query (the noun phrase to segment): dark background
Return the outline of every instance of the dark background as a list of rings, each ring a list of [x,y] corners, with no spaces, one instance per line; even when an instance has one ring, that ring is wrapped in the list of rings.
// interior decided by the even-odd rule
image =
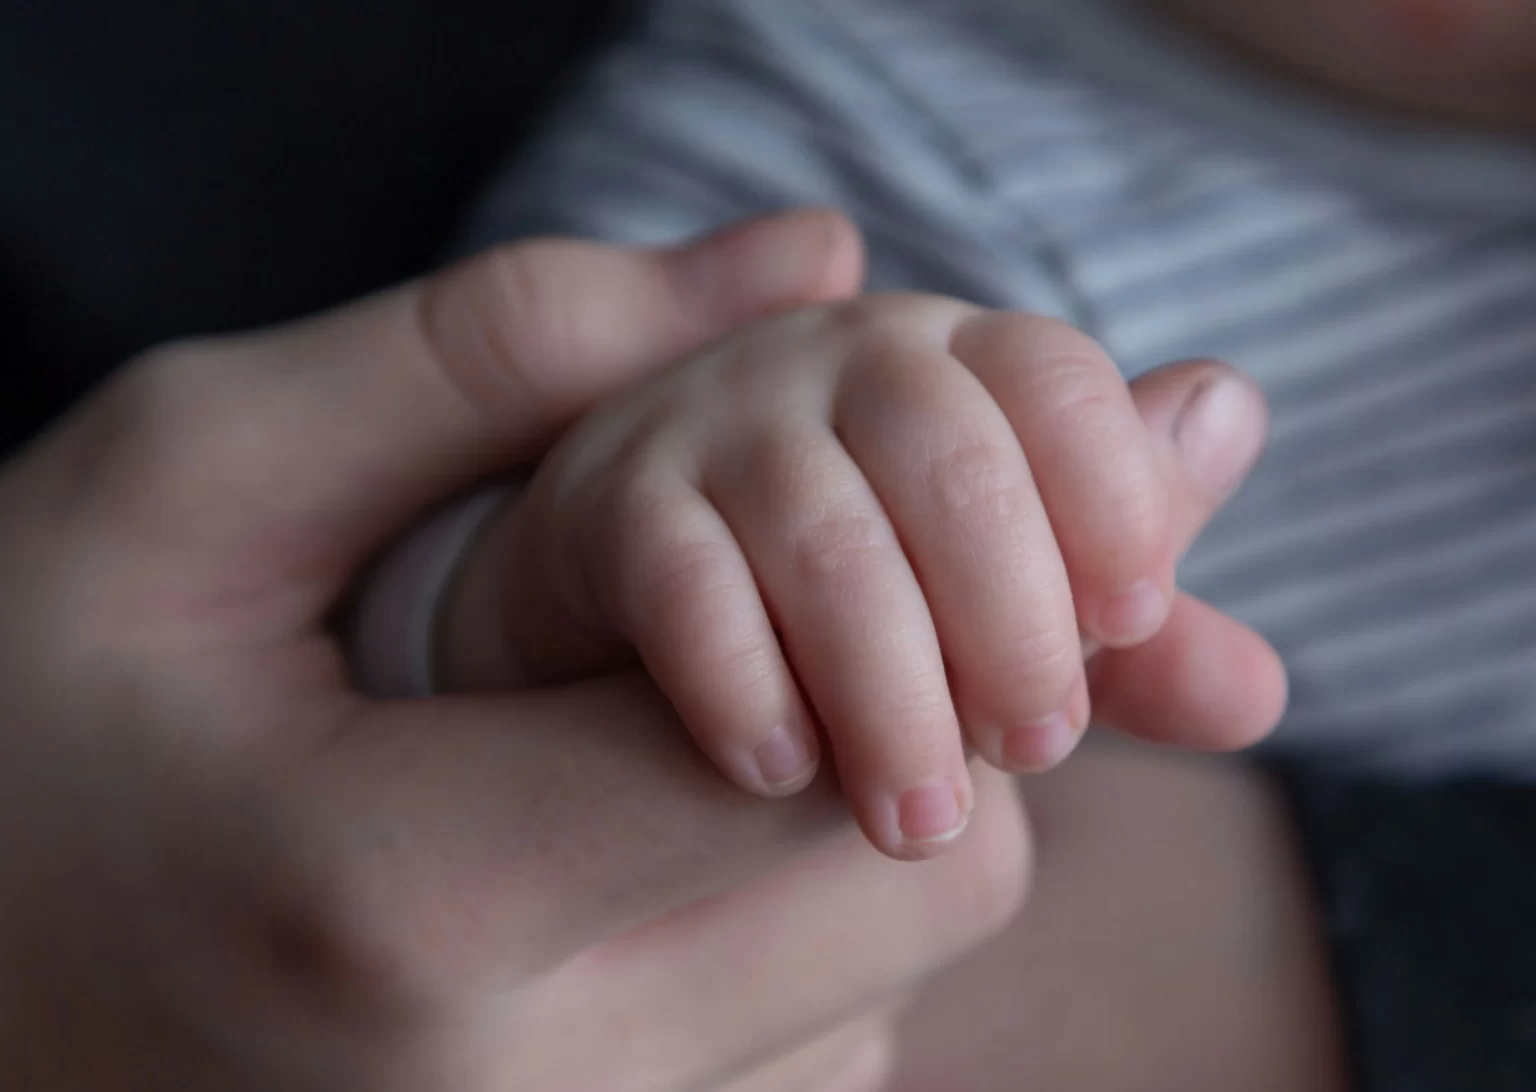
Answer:
[[[630,14],[626,0],[248,0],[0,0],[0,455],[14,447],[130,354],[169,337],[239,329],[310,312],[420,271],[439,255],[463,206],[582,59]]]

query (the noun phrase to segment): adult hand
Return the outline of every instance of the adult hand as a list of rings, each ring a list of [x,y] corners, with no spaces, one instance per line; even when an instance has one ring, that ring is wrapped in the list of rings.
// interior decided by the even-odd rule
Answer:
[[[672,254],[633,253],[560,242],[519,246],[312,321],[250,336],[174,346],[148,354],[0,474],[0,1012],[0,1088],[120,1090],[673,1089],[726,1078],[929,970],[1008,919],[1028,868],[1021,815],[1005,786],[992,786],[966,850],[930,872],[888,866],[853,839],[829,790],[786,804],[752,800],[707,770],[646,681],[622,677],[554,693],[402,703],[369,702],[353,690],[327,620],[365,560],[431,503],[487,473],[535,456],[573,413],[619,383],[765,311],[853,291],[860,275],[854,232],[833,216],[803,214],[756,225]]]

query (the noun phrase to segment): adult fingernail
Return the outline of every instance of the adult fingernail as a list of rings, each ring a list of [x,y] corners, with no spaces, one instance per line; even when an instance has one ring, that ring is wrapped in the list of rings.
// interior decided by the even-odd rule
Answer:
[[[1150,580],[1143,580],[1107,602],[1098,612],[1097,635],[1104,640],[1117,644],[1134,644],[1147,639],[1158,631],[1166,618],[1169,605],[1167,596],[1160,585]]]
[[[1213,498],[1224,499],[1241,483],[1259,457],[1266,437],[1267,423],[1265,405],[1261,391],[1250,381],[1234,373],[1222,376],[1198,388],[1180,412],[1174,431],[1174,440],[1188,471]]]
[[[753,751],[753,759],[764,788],[771,793],[780,794],[796,790],[811,780],[816,770],[816,757],[802,738],[782,727],[777,727],[764,742]]]
[[[906,790],[897,803],[897,818],[903,849],[912,855],[925,856],[958,838],[968,824],[968,809],[963,802],[961,790],[948,779],[928,783]]]
[[[834,281],[846,278],[841,263],[856,260],[858,248],[848,246],[849,226],[843,218],[817,210],[766,217],[716,234],[676,254],[676,267],[691,300],[701,299],[742,318],[776,306],[819,298]]]

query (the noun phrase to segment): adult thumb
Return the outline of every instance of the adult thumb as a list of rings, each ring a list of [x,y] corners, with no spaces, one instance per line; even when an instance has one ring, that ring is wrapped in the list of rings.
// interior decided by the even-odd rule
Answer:
[[[1156,742],[1200,749],[1230,749],[1250,745],[1274,727],[1287,701],[1285,671],[1276,653],[1256,632],[1181,592],[1164,627],[1151,640],[1133,648],[1102,651],[1086,646],[1096,722]],[[1248,473],[1262,451],[1267,434],[1267,414],[1262,394],[1253,382],[1225,365],[1206,360],[1171,365],[1141,377],[1132,386],[1133,397],[1146,425],[1162,445],[1168,464],[1174,548],[1182,556]]]
[[[156,448],[178,452],[161,492],[183,491],[185,506],[207,519],[209,496],[221,496],[219,538],[321,542],[328,561],[346,569],[431,504],[485,476],[536,457],[562,428],[592,403],[649,371],[762,314],[855,293],[863,280],[863,249],[855,228],[834,212],[797,211],[749,222],[673,250],[646,250],[554,239],[508,245],[340,310],[270,331],[181,345],[152,355],[140,369],[156,404],[182,404],[187,412],[156,412]]]
[[[1215,361],[1201,360],[1172,364],[1141,376],[1131,386],[1132,397],[1146,425],[1165,450],[1170,471],[1171,522],[1174,551],[1182,557],[1215,514],[1241,484],[1262,453],[1268,434],[1268,416],[1264,396],[1253,381],[1229,366]]]

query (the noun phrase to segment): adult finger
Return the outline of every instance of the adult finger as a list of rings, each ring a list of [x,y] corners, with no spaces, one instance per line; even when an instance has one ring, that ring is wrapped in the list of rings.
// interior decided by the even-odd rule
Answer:
[[[1129,388],[1134,404],[1152,439],[1154,461],[1161,470],[1167,488],[1170,536],[1176,558],[1180,559],[1251,470],[1261,454],[1268,435],[1268,414],[1262,392],[1251,380],[1227,365],[1208,359],[1174,363],[1139,377]],[[1102,646],[1090,636],[1084,640],[1083,657],[1094,658]]]
[[[876,1092],[885,1087],[893,1072],[896,1053],[896,1014],[883,1008],[874,1013],[865,1015],[823,1034],[770,1063],[719,1086],[715,1092]]]
[[[1229,366],[1216,361],[1202,360],[1173,364],[1139,377],[1130,387],[1133,403],[1161,449],[1169,472],[1170,526],[1176,555],[1182,556],[1251,470],[1263,451],[1268,431],[1267,408],[1261,391],[1253,381]]]
[[[1089,668],[1096,720],[1154,741],[1206,749],[1227,749],[1249,745],[1275,727],[1286,703],[1285,671],[1274,651],[1252,630],[1182,593],[1163,628],[1149,641],[1132,649],[1097,651]],[[1268,428],[1262,392],[1246,377],[1217,361],[1195,361],[1171,365],[1142,377],[1131,387],[1137,408],[1163,450],[1168,472],[1171,523],[1175,549],[1182,555],[1249,472],[1261,452]]]
[[[788,802],[764,800],[741,791],[710,766],[651,682],[639,674],[582,683],[562,690],[374,704],[355,699],[345,703],[320,747],[286,780],[271,828],[252,832],[248,868],[260,873],[260,887],[292,890],[302,933],[337,938],[324,946],[346,954],[331,963],[364,968],[371,981],[403,981],[456,998],[489,975],[499,982],[521,981],[600,939],[729,885],[849,828],[846,805],[825,777]]]
[[[704,1086],[766,1050],[785,1049],[912,986],[1011,923],[1024,900],[1032,867],[1031,842],[1011,777],[978,767],[976,806],[969,835],[941,858],[915,866],[892,862],[851,837],[634,931],[569,962],[544,981],[539,998],[542,1019],[507,1028],[502,1043],[511,1056],[527,1056],[548,1030],[577,1025],[613,1031],[603,1039],[617,1047],[603,1059],[590,1058],[575,1038],[564,1058],[552,1057],[550,1089],[625,1088],[631,1092],[648,1092]]]
[[[1180,594],[1162,631],[1135,649],[1105,651],[1087,665],[1097,724],[1116,728],[1148,741],[1204,750],[1231,750],[1249,746],[1268,734],[1279,723],[1287,698],[1286,673],[1277,653],[1254,631],[1191,596]]]
[[[852,840],[845,805],[825,777],[791,800],[764,800],[745,793],[712,770],[650,683],[635,676],[587,683],[556,693],[379,705],[331,736],[329,744],[292,773],[274,822],[231,867],[248,869],[262,891],[291,891],[288,933],[324,939],[311,947],[334,954],[324,963],[364,977],[377,994],[396,985],[413,998],[453,999],[527,980],[602,941],[737,884],[841,835]],[[932,944],[963,925],[924,920],[931,943],[895,898],[856,900],[857,887],[837,887],[856,906],[891,906],[890,928],[910,928],[909,944]],[[898,885],[901,868],[864,846],[851,873]],[[1012,875],[1007,869],[944,896],[957,899],[978,885],[1001,899]],[[785,896],[777,914],[800,920],[794,899]],[[978,853],[967,837],[955,852]]]
[[[156,497],[154,524],[195,522],[204,544],[279,539],[287,551],[335,577],[348,574],[358,558],[428,505],[476,478],[537,455],[575,414],[627,381],[765,312],[854,292],[862,278],[862,249],[853,226],[835,213],[797,212],[753,222],[672,251],[629,250],[559,239],[512,244],[349,307],[267,332],[173,346],[152,353],[116,384],[115,420],[133,425],[154,472],[140,490]],[[241,504],[210,503],[239,495]]]

